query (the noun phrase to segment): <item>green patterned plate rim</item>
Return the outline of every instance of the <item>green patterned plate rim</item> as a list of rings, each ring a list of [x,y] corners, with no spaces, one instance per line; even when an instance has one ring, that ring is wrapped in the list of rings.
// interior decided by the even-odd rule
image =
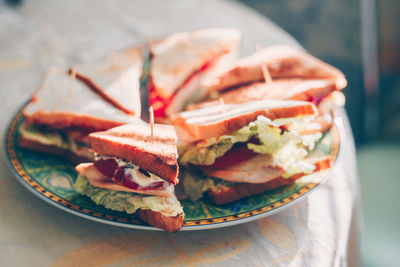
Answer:
[[[96,221],[108,224],[130,228],[150,230],[160,230],[142,222],[131,215],[121,212],[109,210],[95,204],[88,198],[77,193],[72,186],[77,176],[73,164],[64,159],[20,148],[18,144],[19,128],[23,120],[21,109],[12,120],[5,136],[5,152],[9,167],[18,181],[38,197],[50,204],[73,214]],[[212,205],[207,199],[196,201],[181,201],[185,214],[183,230],[197,230],[224,227],[251,221],[273,214],[294,203],[311,192],[328,178],[340,151],[340,140],[344,138],[343,129],[340,118],[336,118],[333,127],[324,136],[313,151],[311,156],[325,156],[330,158],[333,164],[330,169],[306,176],[294,184],[262,194],[237,201],[233,203],[219,206]]]

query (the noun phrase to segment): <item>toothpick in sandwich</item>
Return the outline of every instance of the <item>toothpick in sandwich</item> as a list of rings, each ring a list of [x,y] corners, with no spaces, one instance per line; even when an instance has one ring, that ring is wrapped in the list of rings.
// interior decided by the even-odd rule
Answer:
[[[151,119],[149,119],[151,131],[151,139],[153,139],[154,123],[154,115],[153,108],[154,107],[150,106],[149,111],[149,116],[150,114],[149,118]]]
[[[271,84],[271,87],[273,82],[273,81],[268,69],[267,65],[266,64],[262,64],[261,67],[263,73],[264,79],[267,84]],[[261,44],[257,43],[256,42],[255,47],[256,52],[259,52],[261,49],[260,45]]]

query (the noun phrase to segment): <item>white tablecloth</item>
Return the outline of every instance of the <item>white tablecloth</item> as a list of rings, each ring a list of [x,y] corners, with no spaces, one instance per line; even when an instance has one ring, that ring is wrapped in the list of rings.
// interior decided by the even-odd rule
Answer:
[[[328,182],[303,200],[279,213],[252,223],[220,229],[177,233],[153,232],[125,229],[93,222],[64,212],[38,199],[19,184],[8,169],[3,154],[0,161],[0,266],[134,266],[138,265],[205,266],[357,266],[357,196],[358,188],[354,146],[350,128],[345,113],[341,111],[347,137],[342,143],[343,153]],[[164,1],[61,1],[23,1],[22,6],[10,7],[0,3],[0,128],[3,135],[11,117],[36,88],[46,68],[52,63],[67,67],[74,62],[95,59],[108,52],[179,30],[187,30],[215,26],[233,26],[243,31],[244,42],[241,55],[252,54],[255,41],[267,45],[282,43],[298,45],[292,38],[262,16],[234,2],[206,0]]]

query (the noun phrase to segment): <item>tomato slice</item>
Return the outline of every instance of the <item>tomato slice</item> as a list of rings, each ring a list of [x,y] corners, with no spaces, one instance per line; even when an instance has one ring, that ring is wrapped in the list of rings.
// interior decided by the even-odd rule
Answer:
[[[222,169],[232,165],[238,164],[239,163],[250,159],[256,155],[258,154],[253,151],[248,149],[247,147],[247,143],[241,143],[239,144],[235,144],[235,146],[223,155],[223,156],[216,159],[213,165],[205,166],[206,165],[199,166],[200,168],[207,169]]]
[[[163,99],[157,92],[155,87],[151,79],[150,80],[148,89],[149,91],[149,106],[153,106],[154,116],[158,118],[166,118],[166,110],[179,90],[189,83],[195,76],[196,75],[208,69],[213,65],[217,58],[218,57],[215,57],[204,64],[201,68],[196,71],[193,72],[183,83],[174,93],[171,97],[167,99]]]

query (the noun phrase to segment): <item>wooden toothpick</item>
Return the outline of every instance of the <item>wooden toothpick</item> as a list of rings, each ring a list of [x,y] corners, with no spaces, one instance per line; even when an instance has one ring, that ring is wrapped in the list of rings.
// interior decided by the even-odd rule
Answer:
[[[225,105],[224,101],[222,97],[220,97],[219,100],[219,102],[222,108],[222,113],[225,113]]]
[[[153,139],[154,123],[154,115],[153,108],[154,107],[150,106],[149,111],[150,118],[149,123],[150,121],[151,134],[151,138]]]
[[[70,70],[70,83],[69,94],[69,98],[72,99],[74,95],[74,88],[76,77],[76,72],[74,68],[72,67]]]
[[[267,66],[266,64],[262,64],[261,67],[263,74],[265,82],[265,83],[269,84],[267,83],[272,83],[272,78],[269,71]],[[260,43],[255,43],[255,48],[256,52],[259,52],[261,49],[260,45],[258,44]]]

